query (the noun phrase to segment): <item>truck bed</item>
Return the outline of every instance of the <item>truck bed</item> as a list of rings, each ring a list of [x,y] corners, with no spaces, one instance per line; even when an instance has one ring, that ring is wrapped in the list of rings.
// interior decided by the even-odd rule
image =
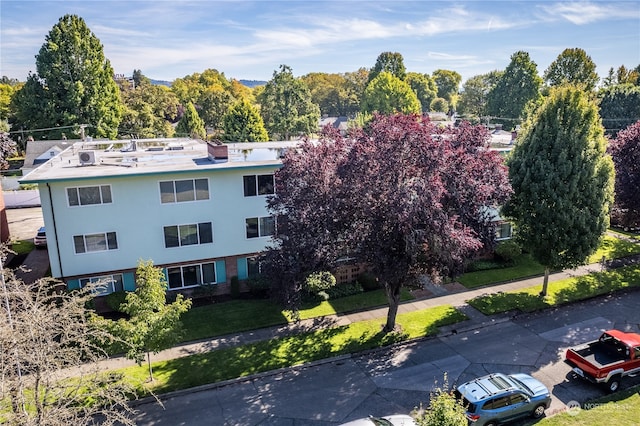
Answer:
[[[597,341],[581,347],[569,350],[576,353],[578,356],[598,369],[615,365],[615,364],[624,362],[628,356],[621,348],[618,348],[608,344]]]

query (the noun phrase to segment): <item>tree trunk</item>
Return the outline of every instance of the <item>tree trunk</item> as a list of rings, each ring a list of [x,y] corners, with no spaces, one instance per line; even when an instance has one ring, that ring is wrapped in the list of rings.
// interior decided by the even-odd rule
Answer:
[[[545,267],[544,274],[543,287],[541,293],[540,291],[540,296],[544,298],[547,294],[548,285],[549,275],[549,271],[550,273],[549,267]]]
[[[399,305],[400,297],[400,287],[387,285],[386,288],[387,297],[389,302],[389,306],[386,325],[384,326],[383,330],[386,334],[394,331],[396,323],[396,317]]]
[[[149,373],[149,381],[152,382],[154,381],[152,369],[150,358],[150,352],[147,352],[147,357]]]

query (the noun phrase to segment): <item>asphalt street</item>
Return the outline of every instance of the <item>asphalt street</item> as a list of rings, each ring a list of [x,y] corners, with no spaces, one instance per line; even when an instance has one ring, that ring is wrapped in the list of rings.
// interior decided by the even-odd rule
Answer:
[[[437,337],[368,353],[258,376],[217,386],[210,386],[161,396],[162,403],[142,403],[135,408],[140,411],[135,421],[140,425],[261,425],[312,426],[337,425],[343,422],[370,415],[385,415],[395,413],[407,413],[427,403],[430,391],[443,384],[445,373],[450,386],[491,372],[528,373],[545,383],[552,393],[553,401],[547,415],[564,411],[570,401],[584,403],[605,394],[601,388],[571,376],[571,369],[562,361],[566,348],[598,337],[602,331],[611,328],[640,332],[640,291],[619,294],[533,314],[508,317],[457,332],[447,328]],[[640,377],[623,380],[623,388],[640,383]],[[526,420],[515,425],[533,424]],[[630,419],[629,425],[636,424],[637,419]]]

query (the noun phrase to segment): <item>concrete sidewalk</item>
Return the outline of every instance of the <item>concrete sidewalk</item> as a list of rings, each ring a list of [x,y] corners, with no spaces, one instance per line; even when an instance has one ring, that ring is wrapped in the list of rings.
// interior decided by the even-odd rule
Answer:
[[[152,355],[152,361],[168,360],[211,351],[222,348],[247,344],[337,325],[346,325],[361,321],[376,319],[383,321],[386,317],[388,309],[386,306],[365,311],[341,314],[306,320],[293,324],[264,328],[241,333],[232,334],[190,343],[183,344]],[[452,305],[468,316],[468,320],[450,327],[455,327],[456,331],[461,331],[488,326],[504,320],[499,316],[486,316],[466,303],[469,300],[482,295],[513,291],[541,284],[544,277],[538,276],[520,280],[468,290],[457,291],[423,298],[402,303],[399,307],[398,313],[405,313],[445,305]],[[602,271],[604,266],[600,263],[582,266],[576,269],[550,274],[549,283],[563,279]],[[101,369],[115,369],[135,365],[134,362],[123,357],[117,357],[103,361],[100,365]],[[634,256],[625,259],[609,262],[606,267],[612,269],[628,264],[640,262],[640,256]]]

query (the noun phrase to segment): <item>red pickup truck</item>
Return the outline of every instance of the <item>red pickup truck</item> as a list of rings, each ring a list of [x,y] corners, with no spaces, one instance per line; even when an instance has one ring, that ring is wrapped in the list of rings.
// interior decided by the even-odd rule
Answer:
[[[623,332],[618,330],[608,330],[603,333],[599,339],[567,350],[565,358],[565,362],[571,366],[577,375],[594,383],[602,384],[608,392],[614,392],[619,388],[622,377],[640,374],[640,334]]]

